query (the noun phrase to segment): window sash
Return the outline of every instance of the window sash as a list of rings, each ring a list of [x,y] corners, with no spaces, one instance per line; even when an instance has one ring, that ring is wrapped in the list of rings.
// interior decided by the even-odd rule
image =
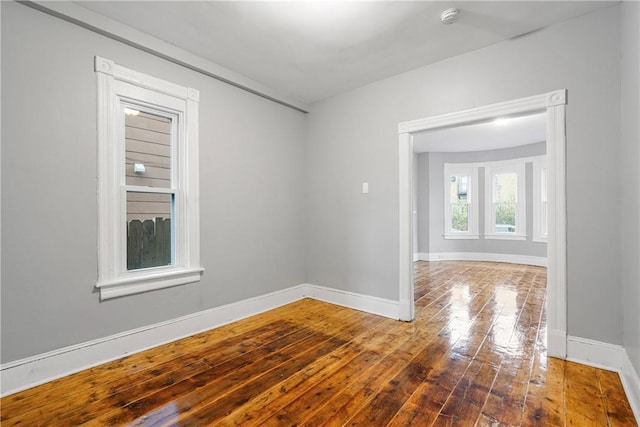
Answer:
[[[477,181],[478,177],[478,164],[444,164],[444,239],[478,239],[478,203],[477,194],[478,185]],[[456,207],[466,206],[467,219],[466,224],[466,230],[461,230],[454,227]],[[466,191],[464,200],[459,200],[461,186]],[[458,184],[457,188],[451,185],[452,181],[452,177],[456,177]]]
[[[525,164],[525,159],[518,159],[514,160],[485,163],[485,197],[491,198],[485,201],[485,225],[484,236],[488,239],[501,239],[526,240],[526,211]],[[515,175],[515,179],[514,188],[515,192],[513,201],[507,201],[497,200],[499,197],[498,180],[498,176],[511,174]],[[509,231],[512,224],[504,223],[498,224],[497,212],[499,204],[512,204],[514,215],[514,231]]]
[[[175,208],[176,195],[176,191],[171,189],[159,192],[147,187],[134,187],[141,191],[131,191],[127,186],[123,186],[123,218],[122,224],[125,224],[121,231],[121,243],[123,250],[121,256],[121,269],[123,273],[136,273],[146,270],[153,269],[158,270],[174,268],[183,264],[180,252],[176,250],[176,214],[179,210]],[[168,218],[161,218],[163,219],[162,228],[166,227],[170,227],[169,237],[164,233],[159,236],[154,233],[155,239],[162,239],[165,248],[168,242],[169,248],[168,261],[157,265],[143,266],[136,268],[130,268],[130,251],[128,232],[133,220],[129,221],[129,203],[128,196],[132,194],[158,195],[169,196],[169,209]],[[153,221],[155,232],[161,225],[157,222],[160,217],[154,216],[145,219],[135,218],[141,221],[143,225],[149,220]],[[166,254],[160,251],[162,259],[166,259]],[[168,224],[165,223],[167,219],[170,220]]]

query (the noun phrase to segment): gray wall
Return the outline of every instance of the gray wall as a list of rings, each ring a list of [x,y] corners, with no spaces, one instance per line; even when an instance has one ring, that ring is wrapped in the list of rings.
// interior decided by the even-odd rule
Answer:
[[[619,205],[618,171],[620,154],[620,6],[613,6],[542,30],[368,85],[313,105],[308,118],[307,178],[309,183],[307,204],[308,226],[307,253],[307,273],[309,282],[391,299],[398,299],[398,123],[566,88],[570,94],[567,114],[568,280],[568,328],[571,335],[618,344],[622,344],[622,298],[620,285],[620,223],[611,219],[611,210]],[[370,182],[370,195],[358,194],[362,181]]]
[[[622,236],[622,257],[623,313],[624,317],[623,330],[623,344],[635,368],[636,372],[640,373],[640,202],[640,53],[640,2],[624,2],[622,6],[622,44],[623,48],[622,61],[622,152],[621,161],[622,205],[621,214]]]
[[[527,239],[522,241],[508,240],[485,239],[482,235],[484,231],[484,214],[485,192],[484,168],[480,168],[479,175],[479,192],[478,196],[479,206],[479,230],[481,235],[479,239],[447,239],[443,238],[444,230],[444,163],[467,163],[496,161],[544,155],[546,151],[546,143],[533,144],[506,149],[475,152],[441,153],[419,153],[417,166],[419,177],[425,174],[421,172],[426,168],[429,177],[427,181],[418,180],[418,207],[423,208],[418,211],[418,218],[419,230],[428,230],[426,237],[419,232],[418,252],[427,253],[470,252],[477,253],[492,253],[522,255],[540,257],[546,257],[546,243],[532,242],[533,230],[533,172],[532,163],[526,163],[525,167],[526,181],[526,229]],[[424,211],[425,205],[429,211]]]
[[[304,115],[294,111],[13,2],[2,2],[2,308],[2,363],[281,289],[305,282],[304,247]],[[201,282],[102,302],[93,289],[97,279],[96,108],[96,78],[93,69],[93,55],[106,57],[131,68],[200,90],[200,141],[201,261],[206,270]]]

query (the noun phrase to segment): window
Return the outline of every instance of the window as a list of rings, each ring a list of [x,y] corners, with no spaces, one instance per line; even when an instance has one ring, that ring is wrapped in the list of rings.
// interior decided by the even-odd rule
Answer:
[[[475,239],[479,238],[478,229],[478,210],[477,183],[478,169],[477,165],[471,164],[445,164],[444,171],[444,184],[445,204],[444,219],[445,217],[444,231],[444,239]]]
[[[548,234],[548,206],[547,193],[548,173],[546,161],[546,157],[542,157],[534,159],[533,166],[533,241],[538,242],[547,242]]]
[[[524,240],[526,236],[525,214],[526,210],[525,201],[525,171],[524,160],[518,161],[498,162],[486,163],[485,170],[485,238],[494,239],[503,239]]]
[[[98,122],[99,272],[97,286],[102,300],[116,297],[199,281],[203,270],[199,265],[198,147],[198,110],[199,92],[122,67],[104,58],[96,57],[95,64],[98,81]]]

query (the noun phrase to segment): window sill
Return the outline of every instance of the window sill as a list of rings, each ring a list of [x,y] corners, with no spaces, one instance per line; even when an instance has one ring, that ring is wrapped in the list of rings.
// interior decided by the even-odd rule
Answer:
[[[460,240],[464,239],[475,240],[479,239],[480,236],[477,234],[444,234],[443,237],[448,240],[450,239],[453,240]]]
[[[485,239],[506,240],[517,240],[521,241],[526,240],[527,236],[527,235],[523,234],[505,233],[493,233],[489,234],[485,234],[484,237]]]
[[[531,240],[534,242],[541,243],[547,243],[548,241],[547,237],[535,237]]]
[[[100,291],[100,299],[104,300],[160,289],[191,283],[200,281],[201,276],[204,268],[191,268],[189,269],[178,269],[167,271],[136,275],[135,276],[100,282],[96,286]]]

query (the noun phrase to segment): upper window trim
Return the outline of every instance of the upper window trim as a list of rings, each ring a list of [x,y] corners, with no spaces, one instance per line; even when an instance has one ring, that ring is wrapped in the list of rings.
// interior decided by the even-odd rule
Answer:
[[[98,134],[98,279],[96,284],[102,300],[199,281],[203,270],[200,266],[199,241],[199,176],[198,163],[199,91],[189,87],[185,87],[123,67],[110,60],[95,56],[98,96],[97,116]],[[181,230],[176,235],[176,259],[180,259],[174,265],[129,271],[123,262],[122,219],[122,147],[119,113],[122,101],[131,100],[141,104],[148,103],[149,98],[157,101],[154,107],[180,116],[177,179],[182,203],[176,203],[176,228]]]

